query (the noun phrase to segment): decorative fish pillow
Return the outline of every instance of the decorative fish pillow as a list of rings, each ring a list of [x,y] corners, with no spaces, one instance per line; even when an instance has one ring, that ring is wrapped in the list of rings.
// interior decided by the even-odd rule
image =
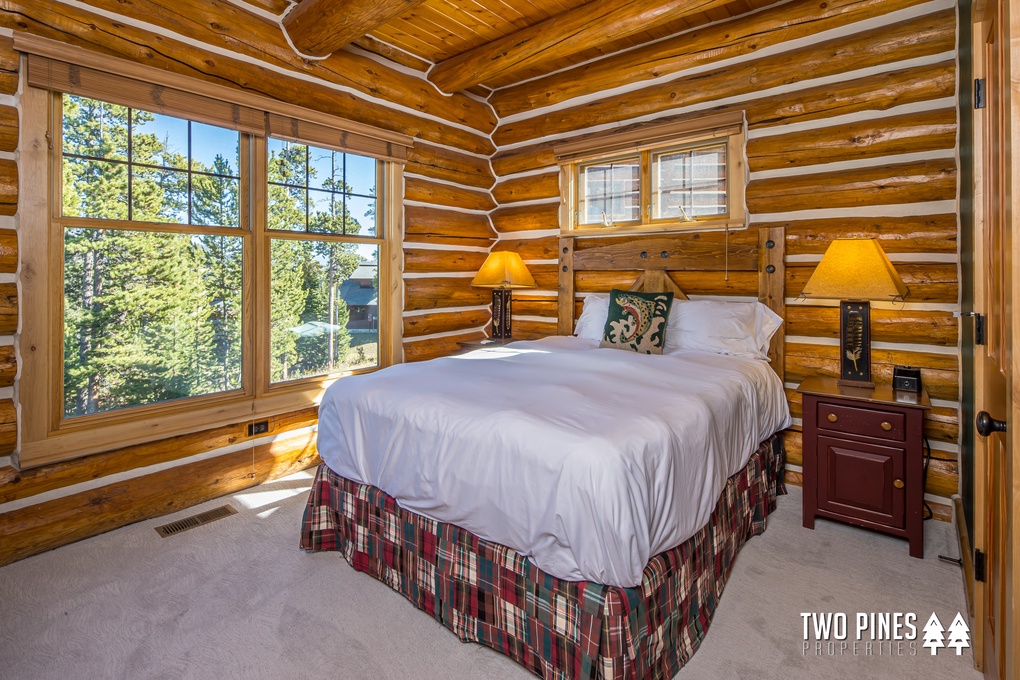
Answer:
[[[618,290],[614,289],[610,293],[609,312],[604,329],[600,347],[607,348],[624,349],[649,354],[662,354],[665,338],[665,333],[673,296],[672,292],[649,293]]]

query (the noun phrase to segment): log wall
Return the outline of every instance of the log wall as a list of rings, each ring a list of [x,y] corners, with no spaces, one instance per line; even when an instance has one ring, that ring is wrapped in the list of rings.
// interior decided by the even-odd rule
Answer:
[[[791,481],[798,482],[801,462],[801,400],[795,389],[804,376],[837,374],[838,302],[796,299],[832,237],[877,236],[911,292],[903,304],[873,303],[873,369],[877,380],[890,380],[893,364],[917,365],[934,404],[924,428],[934,450],[925,490],[944,518],[958,485],[959,397],[959,328],[952,313],[958,309],[955,12],[953,3],[912,0],[840,0],[822,5],[796,0],[494,92],[489,98],[501,119],[493,138],[499,148],[491,163],[498,179],[492,193],[500,205],[490,216],[500,238],[494,248],[518,250],[539,279],[541,290],[515,295],[515,336],[556,333],[556,278],[544,276],[555,263],[559,195],[554,146],[612,129],[737,109],[745,111],[748,124],[747,159],[750,172],[746,198],[751,229],[782,228],[786,235],[785,382],[796,424],[786,433]],[[757,276],[713,271],[673,272],[677,284],[689,295],[725,295],[751,299],[757,292]],[[631,283],[637,272],[578,272],[579,294]]]
[[[489,137],[497,121],[492,107],[473,96],[440,94],[413,65],[389,66],[356,50],[342,50],[320,62],[297,58],[274,21],[234,4],[196,0],[141,0],[129,3],[105,0],[68,4],[55,0],[15,0],[0,7],[0,527],[0,564],[135,521],[164,514],[318,463],[314,442],[315,408],[271,418],[268,435],[248,438],[246,422],[28,470],[18,469],[16,454],[18,411],[15,402],[17,366],[15,339],[19,321],[17,292],[18,250],[17,230],[19,113],[18,109],[19,61],[9,36],[16,30],[284,101],[415,137],[405,168],[404,270],[405,282],[403,332],[406,360],[420,360],[457,350],[459,340],[481,338],[490,319],[488,292],[467,285],[497,237],[488,214],[497,204],[490,191],[495,181],[489,160],[495,148]]]
[[[236,3],[193,0],[84,0],[9,0],[0,9],[0,526],[0,563],[199,502],[315,463],[312,410],[278,416],[267,437],[247,438],[246,422],[22,472],[16,465],[17,430],[18,232],[18,61],[9,37],[14,29],[414,136],[405,172],[403,343],[406,361],[423,360],[458,350],[458,341],[482,337],[489,322],[489,292],[470,287],[470,279],[491,248],[520,251],[539,284],[539,290],[515,293],[515,337],[526,338],[556,333],[559,188],[553,146],[610,128],[733,109],[745,110],[749,126],[747,199],[752,228],[785,229],[787,319],[784,370],[796,424],[786,436],[793,479],[800,463],[800,400],[794,389],[802,376],[836,372],[836,306],[795,297],[833,236],[877,235],[912,291],[904,305],[874,305],[875,375],[886,378],[895,363],[919,365],[936,404],[925,424],[934,449],[927,492],[942,502],[957,488],[958,374],[957,290],[955,9],[946,0],[833,0],[823,5],[795,0],[490,93],[443,96],[424,77],[430,65],[401,55],[399,66],[352,49],[315,62],[296,57],[265,12],[280,14],[286,2],[256,14]],[[671,275],[687,294],[753,298],[759,286],[755,272],[681,271]],[[577,292],[604,290],[627,279],[628,273],[578,272]]]

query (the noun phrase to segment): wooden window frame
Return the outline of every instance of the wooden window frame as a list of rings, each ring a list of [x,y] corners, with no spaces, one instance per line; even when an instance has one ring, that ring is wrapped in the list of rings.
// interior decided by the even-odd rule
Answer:
[[[560,169],[561,204],[560,215],[560,233],[578,236],[610,236],[626,234],[647,234],[722,229],[742,229],[747,227],[746,188],[748,177],[746,154],[746,122],[743,111],[687,119],[677,122],[617,130],[557,146],[554,150]],[[666,152],[694,149],[725,140],[727,147],[727,214],[689,219],[653,218],[652,176],[654,157]],[[630,158],[640,158],[640,219],[606,225],[581,224],[579,212],[582,193],[580,174],[582,169],[593,164],[623,160]]]
[[[21,96],[20,182],[19,213],[21,322],[16,340],[21,368],[16,388],[21,418],[16,456],[21,467],[33,467],[191,432],[304,409],[318,404],[326,387],[343,376],[370,371],[402,361],[402,222],[403,170],[411,138],[269,99],[31,36],[15,35],[15,48],[22,53],[22,73],[34,71],[35,79],[24,83]],[[244,236],[244,269],[242,295],[242,389],[68,418],[63,417],[63,220],[61,216],[61,97],[66,92],[216,125],[223,122],[188,113],[179,103],[209,102],[211,111],[225,111],[242,134],[241,151],[249,181],[240,184],[240,203],[250,216],[247,226],[216,228],[217,233]],[[267,230],[268,183],[266,134],[272,126],[290,131],[292,140],[377,159],[377,237],[295,233],[295,237],[372,243],[379,247],[379,350],[377,367],[271,384],[269,346],[270,241],[288,233]],[[109,83],[115,77],[125,79],[125,95],[93,94],[76,85],[77,69],[87,69],[92,82]],[[63,66],[69,86],[57,90],[51,81],[41,85],[38,81],[62,70],[39,68],[48,61]],[[131,222],[130,228],[175,232],[174,225]],[[179,104],[162,109],[144,104],[144,95]],[[131,89],[140,82],[149,89]],[[179,231],[194,231],[190,224]]]

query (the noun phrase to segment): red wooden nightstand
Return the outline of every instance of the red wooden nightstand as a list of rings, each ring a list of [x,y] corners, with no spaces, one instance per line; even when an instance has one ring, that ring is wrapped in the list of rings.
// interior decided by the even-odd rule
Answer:
[[[813,530],[815,517],[834,519],[909,539],[910,556],[923,558],[923,523],[924,465],[923,412],[931,407],[927,394],[894,390],[888,385],[878,385],[873,389],[840,387],[833,378],[810,377],[797,388],[803,395],[803,526]]]

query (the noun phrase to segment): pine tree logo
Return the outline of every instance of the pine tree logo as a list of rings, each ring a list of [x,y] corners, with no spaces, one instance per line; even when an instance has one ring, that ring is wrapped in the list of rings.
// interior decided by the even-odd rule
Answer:
[[[948,630],[949,634],[948,647],[955,648],[957,655],[961,655],[963,647],[970,647],[969,628],[963,618],[961,613],[958,613],[950,625]]]
[[[931,650],[931,655],[936,655],[939,648],[945,647],[944,638],[944,627],[934,611],[924,628],[924,641],[922,646]]]

